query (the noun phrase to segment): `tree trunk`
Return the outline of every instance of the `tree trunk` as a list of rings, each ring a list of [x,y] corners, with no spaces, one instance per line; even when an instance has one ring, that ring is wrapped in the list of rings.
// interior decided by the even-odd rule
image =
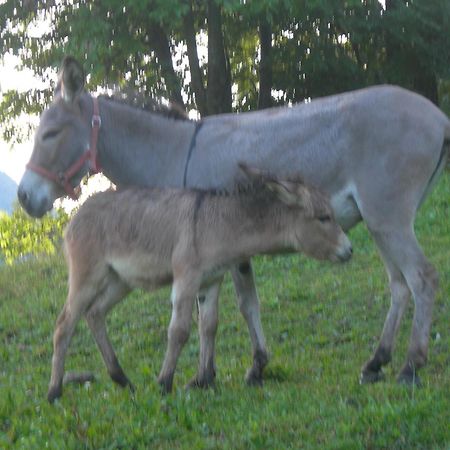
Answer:
[[[149,31],[150,40],[152,48],[153,48],[158,59],[161,70],[161,74],[164,79],[170,101],[179,105],[183,110],[187,110],[181,95],[181,86],[180,81],[174,70],[169,40],[163,29],[158,24],[152,24]]]
[[[261,55],[259,71],[259,88],[258,109],[264,109],[272,106],[272,99],[271,95],[272,85],[272,28],[265,17],[260,20],[259,30],[260,46]]]
[[[199,62],[196,41],[196,33],[194,23],[194,16],[192,6],[192,0],[190,0],[188,13],[186,15],[183,19],[183,29],[186,41],[187,49],[191,78],[191,84],[194,95],[197,108],[201,116],[207,116],[207,102],[205,88],[202,73]]]
[[[433,102],[434,104],[439,105],[438,86],[437,78],[435,74],[429,71],[422,69],[413,79],[413,87],[415,91],[423,95]]]
[[[423,95],[437,105],[439,100],[438,95],[438,84],[436,74],[422,63],[421,62],[421,55],[417,54],[417,49],[408,45],[400,45],[388,32],[386,35],[386,51],[387,61],[390,67],[398,67],[398,60],[408,58],[408,67],[415,68],[410,74],[409,79],[410,87],[417,92]],[[389,14],[400,8],[405,7],[407,0],[386,0],[386,13]]]
[[[220,8],[214,0],[208,0],[208,75],[207,96],[208,114],[214,114],[231,112],[232,108],[231,83],[231,78],[230,67],[227,60],[222,29],[222,21]]]

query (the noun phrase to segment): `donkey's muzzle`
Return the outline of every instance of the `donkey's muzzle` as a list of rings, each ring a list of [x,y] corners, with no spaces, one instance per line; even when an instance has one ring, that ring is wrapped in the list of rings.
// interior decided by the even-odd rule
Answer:
[[[338,253],[337,255],[340,262],[346,262],[351,259],[353,252],[353,251],[351,244],[348,248],[343,251],[339,252]]]
[[[337,257],[340,262],[344,262],[348,261],[352,257],[353,251],[351,242],[345,234],[343,232],[339,240],[339,245],[336,254]]]

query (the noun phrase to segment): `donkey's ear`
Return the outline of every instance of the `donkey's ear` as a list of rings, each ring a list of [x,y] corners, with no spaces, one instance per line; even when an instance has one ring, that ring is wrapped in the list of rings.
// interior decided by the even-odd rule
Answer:
[[[263,179],[267,178],[267,175],[262,171],[256,168],[248,166],[246,163],[240,162],[239,161],[238,165],[240,169],[246,176],[248,178],[253,181],[259,181]]]
[[[67,102],[71,102],[75,99],[77,95],[81,93],[84,87],[85,81],[85,74],[83,68],[77,60],[70,56],[64,58],[61,68],[58,84],[62,96]]]
[[[267,187],[275,193],[282,202],[289,206],[295,206],[300,207],[306,211],[308,215],[313,212],[312,198],[310,191],[303,183],[295,182],[272,180],[265,181]]]

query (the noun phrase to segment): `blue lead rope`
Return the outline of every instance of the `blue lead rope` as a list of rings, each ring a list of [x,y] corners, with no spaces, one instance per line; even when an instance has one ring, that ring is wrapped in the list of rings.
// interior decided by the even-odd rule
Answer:
[[[186,187],[187,177],[188,168],[192,153],[195,146],[196,140],[196,138],[201,127],[202,127],[203,123],[202,121],[198,121],[196,124],[194,132],[191,140],[186,162],[184,172],[183,181],[183,185],[184,189]]]

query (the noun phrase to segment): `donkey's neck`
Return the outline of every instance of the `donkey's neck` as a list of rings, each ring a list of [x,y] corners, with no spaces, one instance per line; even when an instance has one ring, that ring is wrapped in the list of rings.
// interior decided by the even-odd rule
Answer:
[[[190,141],[195,131],[195,122],[184,120],[178,120],[165,117],[160,114],[137,109],[116,101],[100,97],[99,102],[101,125],[97,144],[99,161],[103,172],[114,184],[121,186],[133,185],[142,186],[181,186]],[[86,99],[92,103],[91,99]]]
[[[250,196],[242,200],[232,196],[215,200],[205,199],[203,207],[197,204],[194,210],[194,218],[196,238],[197,242],[203,240],[202,244],[209,254],[214,255],[211,264],[228,264],[256,254],[266,254],[281,252],[293,251],[295,245],[293,237],[293,233],[295,222],[294,214],[284,205],[277,201],[265,200],[258,198],[254,199]]]

